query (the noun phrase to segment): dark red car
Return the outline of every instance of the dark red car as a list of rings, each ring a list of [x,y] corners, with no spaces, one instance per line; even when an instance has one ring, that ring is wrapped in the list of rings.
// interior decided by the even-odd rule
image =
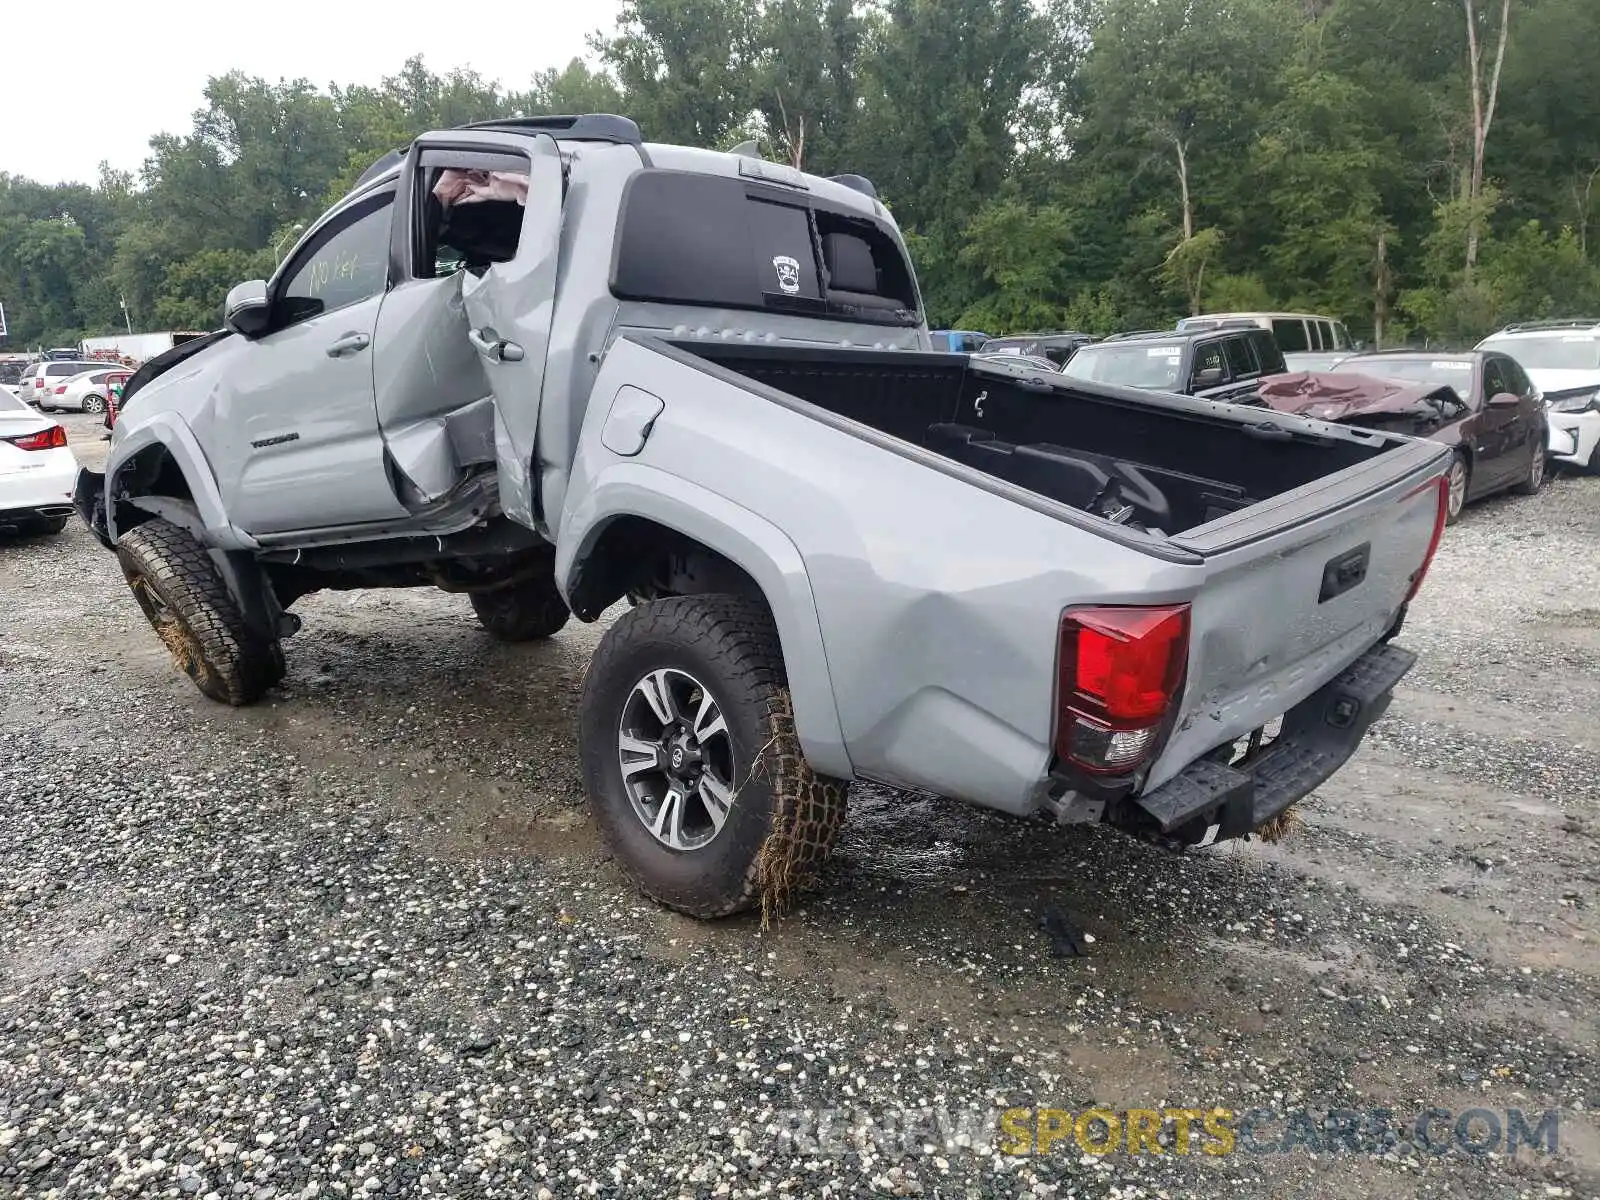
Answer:
[[[132,373],[132,371],[107,374],[106,378],[107,402],[103,423],[106,430],[111,430],[114,425],[124,388]]]
[[[1440,441],[1456,449],[1450,473],[1449,520],[1455,521],[1465,503],[1510,488],[1532,495],[1544,484],[1548,424],[1542,397],[1519,365],[1507,355],[1490,352],[1444,353],[1406,351],[1356,354],[1342,360],[1329,371],[1285,374],[1264,379],[1257,392],[1262,403],[1276,410]]]

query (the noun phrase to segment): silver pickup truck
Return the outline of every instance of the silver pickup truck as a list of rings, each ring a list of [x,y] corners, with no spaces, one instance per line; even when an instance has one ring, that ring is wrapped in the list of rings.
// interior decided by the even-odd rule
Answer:
[[[1346,761],[1414,658],[1392,640],[1442,534],[1448,450],[1436,444],[1179,396],[1091,384],[933,350],[901,233],[865,178],[818,178],[750,157],[644,143],[630,120],[592,116],[508,121],[430,133],[378,163],[305,234],[272,279],[234,287],[219,331],[152,360],[128,383],[104,472],[80,475],[76,503],[182,669],[213,699],[245,705],[284,676],[281,641],[300,627],[292,604],[316,589],[429,585],[467,593],[484,628],[505,640],[542,639],[627,601],[588,669],[578,716],[583,768],[595,816],[618,861],[649,896],[705,918],[783,901],[832,848],[852,777],[920,788],[1017,815],[1100,822],[1176,847],[1244,836],[1269,825]]]

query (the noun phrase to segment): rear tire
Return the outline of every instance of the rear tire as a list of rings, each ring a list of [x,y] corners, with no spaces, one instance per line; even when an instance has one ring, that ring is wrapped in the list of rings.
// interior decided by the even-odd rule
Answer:
[[[1528,473],[1515,489],[1518,494],[1531,496],[1537,494],[1545,482],[1548,465],[1543,445],[1534,448]]]
[[[666,906],[699,918],[718,918],[761,905],[764,917],[783,910],[794,893],[809,885],[837,839],[845,817],[847,782],[814,773],[800,752],[776,628],[763,603],[734,595],[703,595],[650,601],[624,614],[604,636],[586,674],[579,711],[580,743],[586,789],[605,842],[620,866],[640,890]]]
[[[1468,491],[1470,487],[1471,469],[1464,456],[1458,452],[1452,458],[1448,479],[1449,494],[1448,498],[1446,524],[1454,524],[1458,519],[1465,504]]]
[[[103,414],[106,409],[106,401],[97,395],[92,394],[85,397],[83,403],[83,411],[88,414],[97,415]]]
[[[482,627],[499,641],[515,643],[547,639],[564,628],[570,617],[570,612],[556,587],[553,574],[540,574],[512,586],[471,593],[470,598],[475,613]]]
[[[283,677],[286,665],[277,639],[263,639],[250,630],[204,547],[188,531],[157,517],[134,528],[118,539],[118,558],[131,590],[148,620],[169,649],[177,666],[211,699],[233,706],[249,705]]]

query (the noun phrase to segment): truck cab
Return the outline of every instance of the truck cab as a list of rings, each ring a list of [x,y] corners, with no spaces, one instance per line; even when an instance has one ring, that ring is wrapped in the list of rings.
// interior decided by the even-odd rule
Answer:
[[[586,397],[608,342],[628,331],[734,340],[913,349],[930,347],[916,284],[897,228],[864,179],[824,180],[754,158],[643,143],[633,121],[593,116],[503,121],[429,134],[375,165],[346,197],[308,228],[271,280],[240,283],[228,296],[223,322],[231,335],[173,373],[133,380],[121,403],[124,416],[196,393],[196,370],[218,382],[187,420],[213,471],[220,504],[205,513],[210,535],[242,547],[366,540],[412,529],[435,535],[464,528],[492,509],[548,537],[562,502],[566,472]]]

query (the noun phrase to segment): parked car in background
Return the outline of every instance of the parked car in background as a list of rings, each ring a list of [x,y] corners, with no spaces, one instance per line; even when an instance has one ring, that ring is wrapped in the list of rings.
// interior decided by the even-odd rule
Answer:
[[[124,385],[132,372],[120,366],[112,369],[84,372],[66,381],[44,397],[41,406],[52,410],[66,410],[97,414],[105,413],[109,402],[111,387]]]
[[[73,360],[46,360],[35,365],[32,373],[25,376],[19,394],[24,401],[35,405],[48,412],[52,407],[52,398],[58,395],[64,395],[66,382],[87,371],[104,371],[108,365],[101,361]]]
[[[1553,458],[1600,473],[1600,319],[1576,319],[1513,324],[1480,342],[1477,350],[1500,352],[1514,358],[1543,396],[1549,425],[1549,452]]]
[[[73,511],[72,496],[78,468],[61,425],[33,411],[22,401],[0,393],[0,535],[54,534],[63,531]]]
[[[1173,330],[1144,331],[1116,334],[1081,349],[1061,370],[1066,376],[1088,382],[1107,383],[1227,401],[1249,400],[1261,377],[1285,372],[1284,358],[1270,334],[1255,327],[1236,327],[1216,330],[1181,332]]]
[[[1280,312],[1202,314],[1180,320],[1176,328],[1185,331],[1202,331],[1245,326],[1268,330],[1277,343],[1290,371],[1315,371],[1331,369],[1340,359],[1358,350],[1342,322],[1330,317],[1313,314]]]
[[[131,372],[126,373],[113,373],[112,378],[107,381],[107,402],[103,424],[108,433],[114,428],[118,410],[121,404],[125,388],[132,376]]]
[[[1026,354],[1010,349],[1004,349],[994,352],[980,352],[973,357],[989,362],[1008,363],[1057,373],[1061,370],[1051,359]]]
[[[0,360],[0,384],[14,388],[18,386],[25,375],[31,373],[36,361],[30,357],[12,356],[2,356]]]
[[[988,353],[1012,352],[1048,359],[1058,367],[1068,362],[1079,349],[1096,341],[1090,334],[1073,331],[1062,331],[1049,333],[1035,333],[989,339],[981,348]]]
[[[1537,388],[1516,361],[1503,353],[1476,351],[1455,354],[1409,351],[1362,353],[1346,359],[1332,372],[1319,374],[1324,381],[1363,377],[1407,385],[1425,385],[1422,393],[1395,391],[1391,400],[1381,400],[1369,390],[1361,411],[1346,418],[1347,422],[1447,443],[1455,450],[1450,473],[1449,519],[1454,520],[1466,503],[1509,488],[1533,495],[1543,484],[1548,433],[1545,406]],[[1316,416],[1303,405],[1292,407],[1273,402],[1288,390],[1287,381],[1274,381],[1261,392],[1264,403]],[[1460,404],[1436,401],[1440,389],[1450,389]],[[1338,390],[1323,386],[1323,400],[1340,400]]]
[[[937,330],[930,333],[934,350],[961,353],[971,353],[981,349],[991,336],[980,331],[954,330]]]

